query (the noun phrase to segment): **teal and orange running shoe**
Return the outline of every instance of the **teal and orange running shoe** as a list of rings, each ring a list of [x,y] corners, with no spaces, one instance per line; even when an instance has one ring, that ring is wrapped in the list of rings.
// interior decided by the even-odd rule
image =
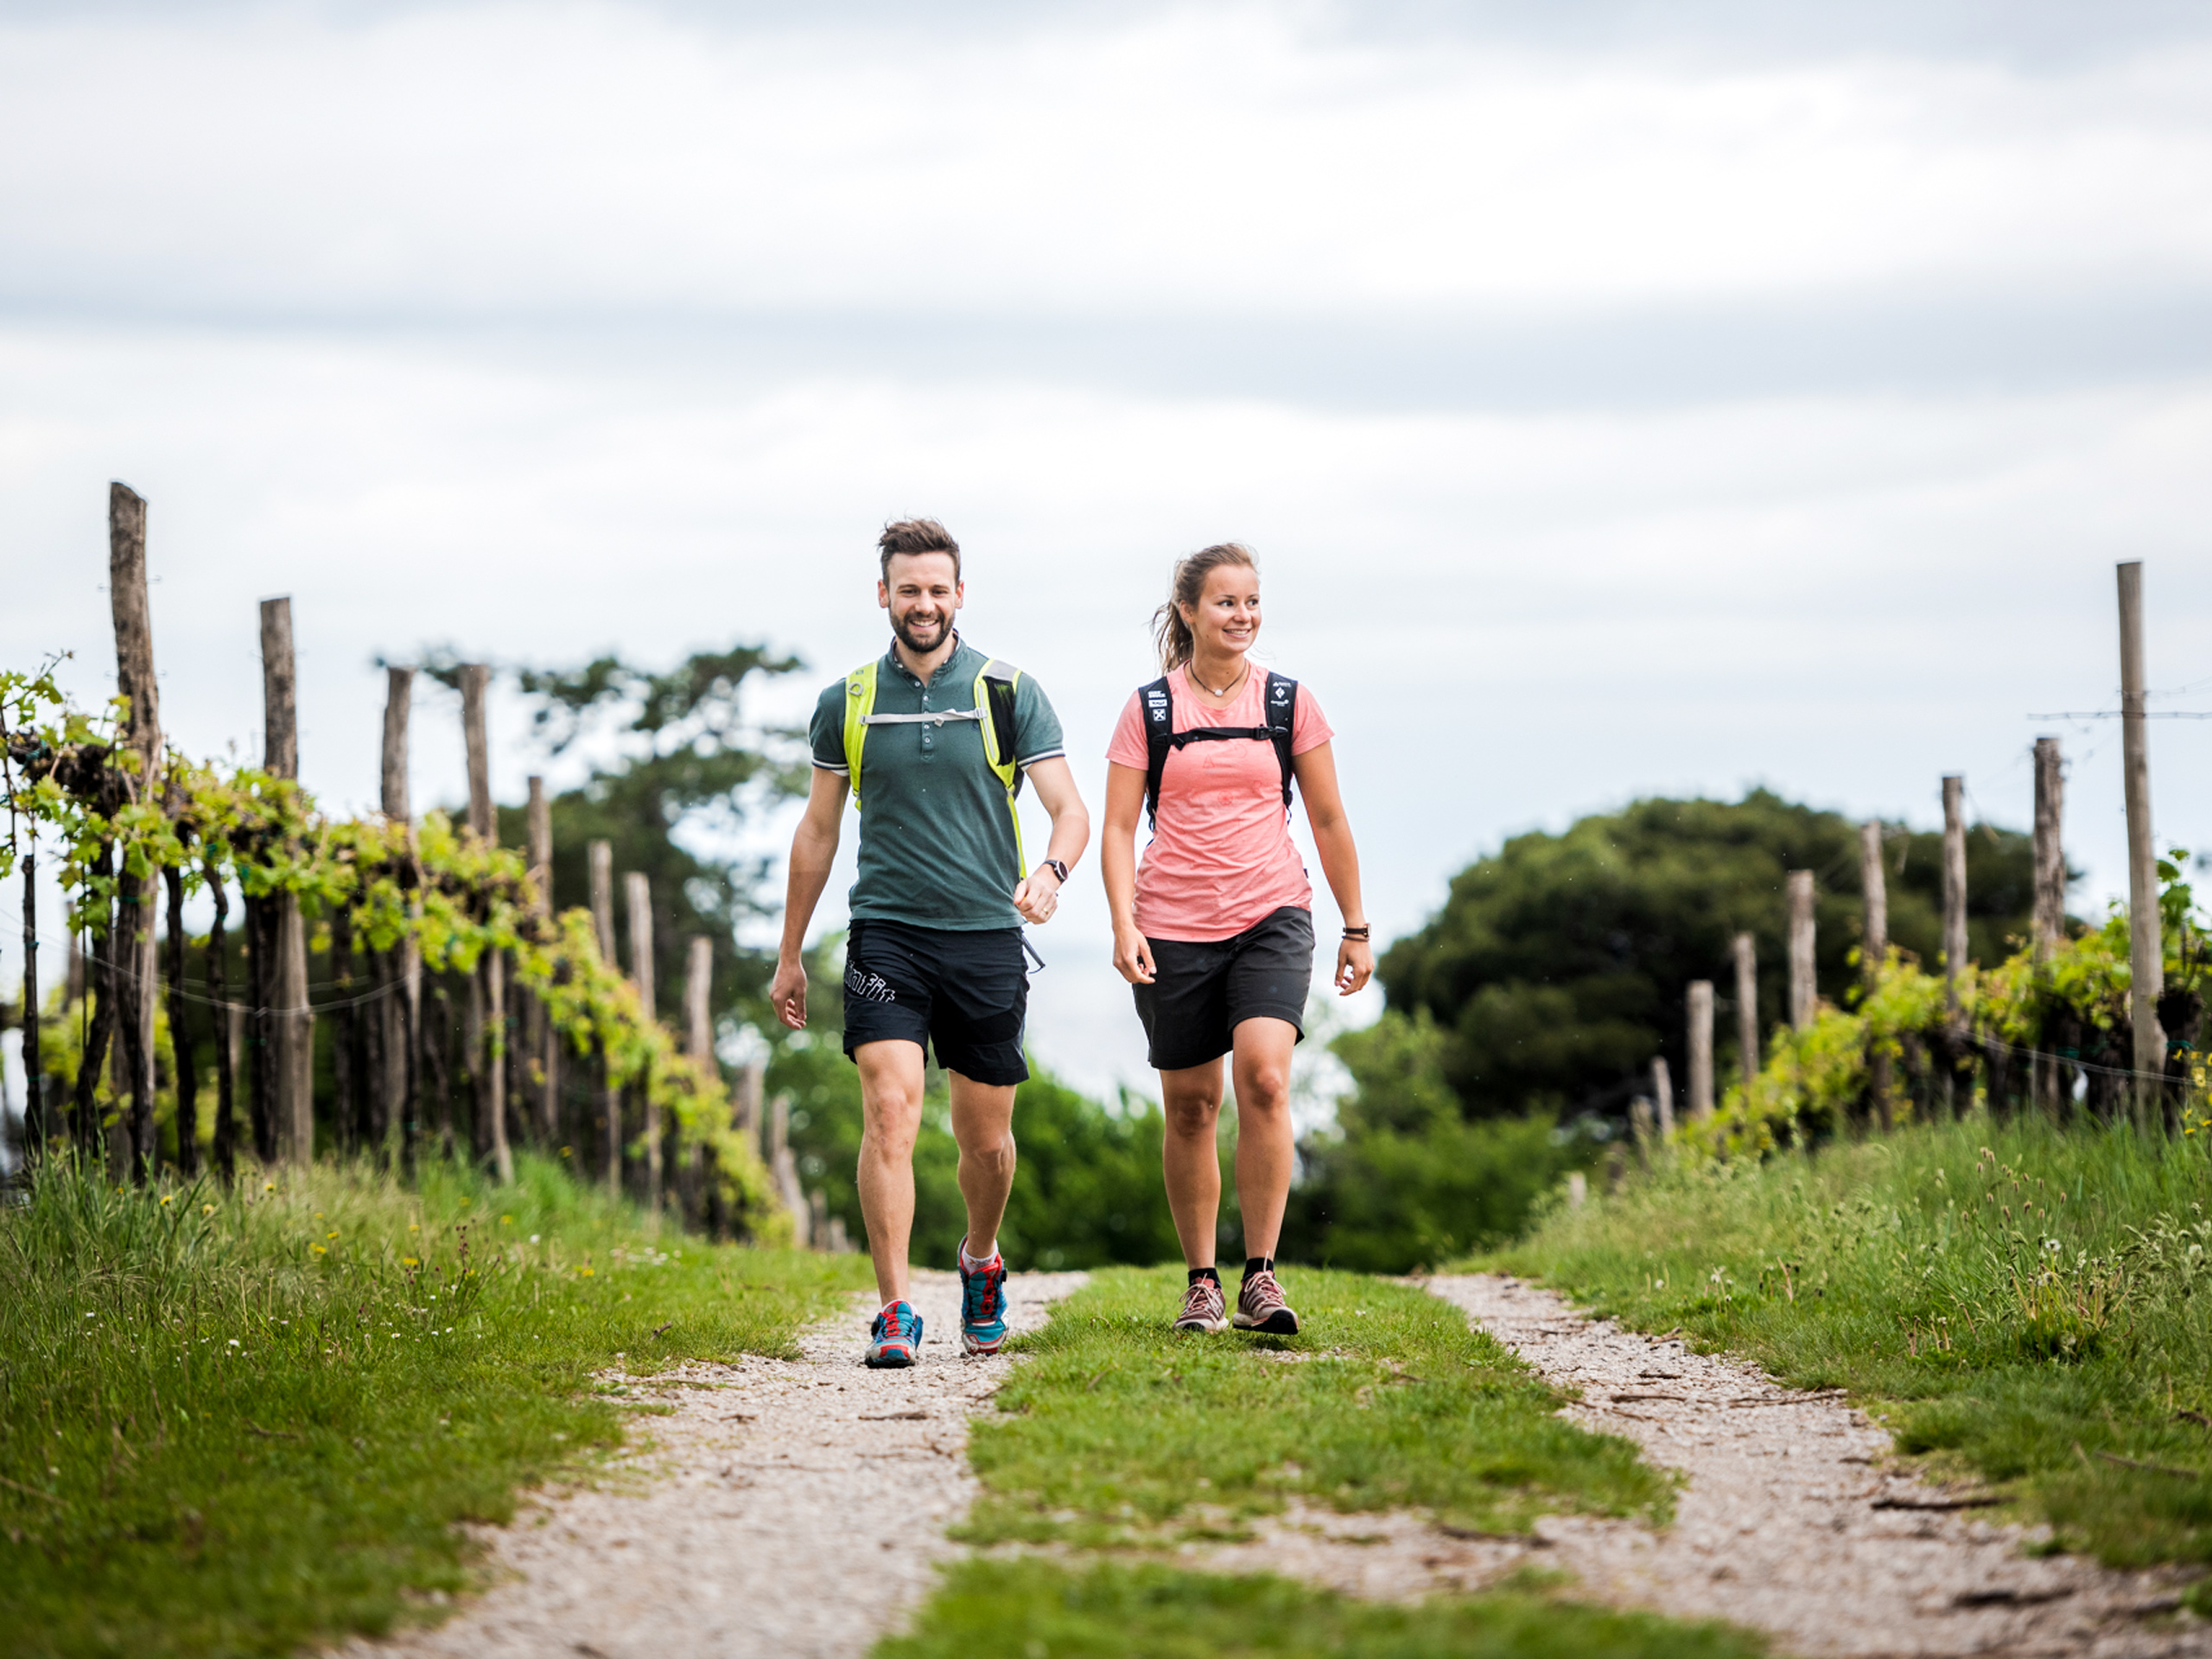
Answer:
[[[878,1369],[907,1368],[915,1365],[923,1335],[923,1320],[908,1302],[902,1300],[887,1306],[873,1321],[870,1341],[864,1361],[868,1367]]]
[[[962,1343],[964,1353],[989,1356],[999,1351],[1007,1338],[1005,1281],[1007,1274],[1001,1253],[995,1253],[987,1263],[970,1269],[963,1237],[957,1258],[963,1286]]]

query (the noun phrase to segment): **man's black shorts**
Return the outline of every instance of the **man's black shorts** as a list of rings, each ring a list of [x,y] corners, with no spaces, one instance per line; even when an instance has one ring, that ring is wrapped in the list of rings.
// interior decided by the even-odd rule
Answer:
[[[1148,1063],[1156,1070],[1173,1071],[1198,1065],[1232,1051],[1234,1027],[1249,1017],[1273,1017],[1290,1022],[1302,1037],[1302,1016],[1311,982],[1315,941],[1310,910],[1287,905],[1230,939],[1203,943],[1148,939],[1154,968],[1154,983],[1134,985],[1136,1007],[1149,1039]]]
[[[1027,966],[1019,929],[961,931],[928,929],[893,921],[863,918],[850,923],[843,993],[844,1051],[849,1057],[863,1043],[900,1039],[933,1048],[938,1066],[986,1085],[1014,1085],[1029,1078],[1021,1048],[1027,989]]]

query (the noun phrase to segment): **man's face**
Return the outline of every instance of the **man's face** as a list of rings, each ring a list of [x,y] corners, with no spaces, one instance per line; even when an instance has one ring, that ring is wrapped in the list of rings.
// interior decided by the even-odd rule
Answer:
[[[924,656],[942,645],[950,636],[964,596],[963,585],[956,579],[954,561],[949,554],[931,553],[893,555],[885,577],[879,582],[879,602],[888,611],[894,635],[910,652]]]

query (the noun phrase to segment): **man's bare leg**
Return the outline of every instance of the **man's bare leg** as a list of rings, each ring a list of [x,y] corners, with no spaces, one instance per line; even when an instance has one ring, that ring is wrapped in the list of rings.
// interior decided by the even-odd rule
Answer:
[[[909,1288],[908,1258],[915,1204],[912,1163],[924,1094],[924,1051],[919,1044],[893,1038],[861,1045],[853,1052],[862,1085],[864,1126],[857,1171],[857,1185],[882,1304],[906,1299]]]
[[[1016,1165],[1016,1150],[1011,1124],[1016,1090],[1014,1085],[983,1085],[956,1071],[950,1073],[951,1127],[959,1149],[958,1179],[968,1211],[968,1249],[971,1259],[986,1262],[995,1250],[997,1232],[1008,1201]]]

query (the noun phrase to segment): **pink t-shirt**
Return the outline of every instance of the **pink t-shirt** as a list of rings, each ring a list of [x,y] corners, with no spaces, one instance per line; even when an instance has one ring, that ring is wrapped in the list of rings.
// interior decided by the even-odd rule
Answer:
[[[1210,943],[1236,936],[1284,906],[1311,908],[1311,885],[1287,828],[1277,753],[1270,741],[1224,740],[1192,743],[1171,750],[1165,764],[1154,837],[1141,856],[1135,883],[1135,921],[1147,938]],[[1205,726],[1252,728],[1266,725],[1262,705],[1266,675],[1255,664],[1236,702],[1219,710],[1198,706],[1183,668],[1168,674],[1175,731]],[[1144,721],[1138,696],[1132,694],[1109,745],[1108,760],[1142,773],[1147,766]],[[1299,755],[1330,741],[1333,734],[1311,693],[1300,684],[1293,720],[1293,753]]]

